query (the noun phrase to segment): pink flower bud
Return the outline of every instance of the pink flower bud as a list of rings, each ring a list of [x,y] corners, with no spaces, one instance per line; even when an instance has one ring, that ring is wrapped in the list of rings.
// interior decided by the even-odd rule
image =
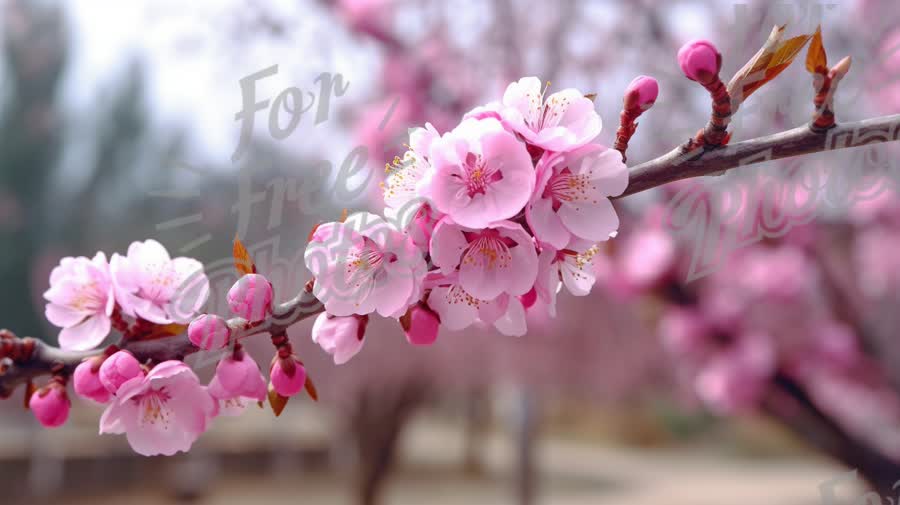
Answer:
[[[121,385],[134,378],[143,375],[143,371],[137,359],[130,353],[126,351],[118,351],[104,361],[99,370],[99,377],[101,382],[111,394],[115,394]]]
[[[276,356],[272,363],[270,370],[270,379],[273,389],[280,395],[286,397],[292,396],[303,390],[306,379],[306,371],[302,364],[293,356],[286,358],[280,358]]]
[[[110,394],[100,379],[97,359],[90,359],[83,362],[77,366],[73,374],[74,391],[81,397],[101,403],[109,402]]]
[[[707,82],[719,72],[721,60],[720,54],[714,45],[710,42],[706,40],[698,39],[689,42],[682,46],[678,52],[677,57],[680,67],[687,78],[703,83]]]
[[[257,274],[248,274],[241,277],[228,292],[227,299],[233,313],[251,322],[262,321],[271,310],[273,297],[273,289],[271,284],[264,276]]]
[[[401,320],[406,337],[409,343],[416,345],[432,345],[436,340],[438,335],[440,323],[438,315],[422,303],[418,303],[409,309],[408,313]]]
[[[35,392],[31,397],[29,403],[29,407],[37,419],[44,427],[51,428],[55,428],[62,425],[67,421],[71,404],[64,387],[60,384],[52,383],[51,384]]]
[[[632,80],[625,91],[624,99],[626,108],[639,108],[643,110],[649,109],[654,103],[658,96],[659,88],[657,80],[651,77],[641,75]]]
[[[215,377],[218,383],[218,388],[210,387],[210,393],[215,397],[221,399],[242,397],[251,398],[262,402],[266,396],[266,383],[256,362],[245,351],[237,352],[237,357],[230,355],[222,359],[217,365]]]
[[[231,331],[224,319],[215,315],[205,314],[198,317],[191,322],[188,328],[188,336],[191,342],[199,348],[206,350],[216,350],[225,347],[228,343]]]
[[[365,331],[368,321],[368,316],[353,315],[346,317],[338,317],[323,313],[317,317],[312,329],[312,340],[323,348],[326,353],[333,355],[335,365],[345,364],[363,348]]]

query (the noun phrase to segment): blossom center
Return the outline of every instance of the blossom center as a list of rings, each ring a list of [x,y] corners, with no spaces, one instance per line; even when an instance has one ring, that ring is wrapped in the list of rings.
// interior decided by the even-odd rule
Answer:
[[[533,131],[538,132],[546,128],[557,126],[570,104],[568,97],[551,96],[545,103],[544,96],[546,88],[538,95],[530,95],[530,102],[531,106],[530,113],[525,121],[527,126]]]
[[[158,390],[152,390],[133,399],[138,403],[141,413],[141,419],[143,424],[147,424],[154,425],[161,424],[164,429],[168,429],[172,414],[167,404],[172,397],[164,386]]]
[[[597,191],[596,184],[586,175],[580,175],[572,174],[568,167],[551,175],[541,197],[552,199],[554,210],[558,210],[562,202],[577,203],[598,203],[596,199],[589,196]]]
[[[368,237],[363,237],[363,246],[350,252],[346,264],[346,275],[349,282],[359,288],[365,282],[379,275],[383,275],[385,263],[392,263],[397,261],[397,254],[390,252],[385,253],[378,244]]]
[[[489,186],[493,183],[502,179],[502,174],[498,168],[492,164],[487,164],[480,155],[469,153],[463,165],[463,182],[469,197],[473,197],[477,194],[485,194]]]
[[[516,245],[513,241],[500,235],[497,230],[490,229],[479,232],[469,232],[464,234],[470,243],[464,254],[462,263],[479,267],[488,270],[508,268],[512,262],[510,247]]]
[[[75,310],[83,312],[96,312],[100,310],[105,306],[106,298],[105,294],[97,286],[96,282],[92,281],[79,288],[69,305]]]
[[[148,282],[141,284],[138,293],[140,297],[148,300],[159,306],[166,304],[170,299],[178,281],[178,275],[170,265],[153,264],[146,269],[148,273],[147,278]]]

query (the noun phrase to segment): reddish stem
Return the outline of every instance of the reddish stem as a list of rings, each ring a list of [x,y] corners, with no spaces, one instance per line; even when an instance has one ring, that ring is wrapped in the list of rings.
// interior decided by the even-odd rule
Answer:
[[[617,131],[614,144],[614,148],[621,153],[623,162],[627,161],[626,151],[631,137],[635,134],[637,126],[636,119],[640,116],[643,111],[640,107],[633,107],[629,108],[623,108],[620,115],[620,124]]]
[[[727,144],[730,138],[727,130],[733,112],[730,94],[728,93],[727,88],[717,74],[709,82],[701,83],[710,94],[712,101],[712,111],[710,119],[705,127],[697,133],[696,137],[688,142],[687,149],[691,150],[701,147],[711,148],[720,147]]]
[[[813,115],[813,120],[811,124],[811,130],[818,132],[823,132],[835,126],[835,117],[833,109],[833,91],[834,75],[833,71],[827,72],[823,69],[814,75],[813,82],[816,93],[814,99],[815,111]]]

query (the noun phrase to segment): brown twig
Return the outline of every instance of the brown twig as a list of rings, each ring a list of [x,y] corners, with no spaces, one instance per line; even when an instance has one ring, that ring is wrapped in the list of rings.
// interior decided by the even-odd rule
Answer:
[[[105,353],[105,349],[86,351],[66,351],[34,339],[9,336],[1,341],[0,360],[4,365],[0,370],[0,397],[11,395],[16,387],[40,376],[50,374],[55,368],[64,374],[71,374],[82,360]],[[236,342],[243,338],[262,333],[278,333],[286,331],[291,325],[323,311],[323,305],[305,288],[301,293],[291,300],[274,307],[269,317],[259,324],[251,324],[241,318],[229,319],[228,324],[232,331],[232,339]],[[200,350],[191,343],[185,334],[149,340],[121,341],[119,347],[132,353],[142,362],[151,361],[159,362],[174,359],[181,359]]]
[[[782,158],[898,140],[900,136],[900,113],[837,126],[823,133],[814,132],[807,126],[711,150],[687,153],[682,146],[663,156],[639,165],[631,169],[629,186],[621,196],[630,195],[682,179],[719,174],[736,167]],[[34,340],[34,348],[28,358],[0,353],[0,396],[11,394],[15,387],[41,375],[48,375],[53,368],[61,364],[65,373],[70,373],[82,360],[102,353],[102,350],[72,352],[63,350]],[[246,320],[235,318],[227,321],[232,330],[232,338],[236,340],[257,334],[282,332],[295,323],[323,311],[323,307],[307,287],[297,297],[274,308],[272,314],[261,323],[251,325]],[[173,359],[179,359],[198,351],[184,334],[180,335],[150,340],[121,342],[120,347],[133,353],[143,362],[149,360],[158,362]]]
[[[740,142],[716,149],[700,151],[685,151],[684,147],[679,147],[664,155],[634,167],[630,171],[628,188],[619,198],[637,193],[675,181],[696,177],[719,175],[733,168],[801,155],[862,146],[877,143],[900,140],[900,113],[839,125],[824,132],[816,132],[805,126],[767,136]]]

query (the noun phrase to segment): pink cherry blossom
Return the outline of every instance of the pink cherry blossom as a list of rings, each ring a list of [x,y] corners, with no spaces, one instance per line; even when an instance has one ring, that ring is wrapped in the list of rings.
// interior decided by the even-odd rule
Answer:
[[[501,113],[505,123],[524,138],[528,143],[548,151],[557,152],[564,152],[579,148],[591,142],[599,135],[602,125],[600,117],[594,109],[594,103],[579,90],[571,88],[554,93],[548,97],[544,96],[545,92],[539,79],[535,77],[525,77],[509,85],[504,94],[502,102],[504,107]]]
[[[66,393],[65,386],[52,381],[49,385],[36,391],[31,397],[29,401],[29,407],[37,420],[46,428],[55,428],[63,425],[68,419],[71,403]]]
[[[327,312],[336,316],[363,315],[376,312],[386,317],[400,317],[409,306],[421,297],[423,280],[426,273],[426,265],[420,249],[403,234],[380,217],[369,213],[357,213],[348,217],[345,223],[333,222],[319,226],[310,241],[305,252],[306,266],[315,277],[314,294],[324,305]]]
[[[659,228],[647,228],[649,229],[637,230],[626,237],[622,246],[620,272],[625,281],[631,286],[643,289],[651,288],[669,275],[675,267],[676,251],[675,241],[669,233]]]
[[[484,227],[495,221],[511,218],[520,212],[529,199],[535,184],[533,165],[525,145],[504,129],[499,121],[490,118],[482,120],[469,119],[464,121],[456,128],[432,144],[431,153],[434,172],[430,187],[430,195],[435,209],[450,216],[456,223],[475,228]]]
[[[390,18],[386,16],[390,11],[394,0],[338,0],[337,4],[338,12],[344,19],[350,27],[362,33],[368,34],[374,37],[381,37],[384,29],[383,27]]]
[[[722,414],[731,414],[753,407],[765,391],[765,387],[775,369],[776,359],[774,347],[770,335],[754,333],[747,333],[738,336],[737,341],[731,348],[715,356],[701,371],[696,380],[696,391],[699,397],[716,412]]]
[[[620,152],[591,144],[575,151],[555,156],[546,154],[539,163],[537,169],[537,182],[534,193],[526,209],[526,218],[537,239],[559,249],[563,249],[573,236],[594,242],[607,240],[616,233],[619,223],[618,217],[609,199],[622,193],[628,185],[628,170],[622,161]]]
[[[101,365],[99,371],[99,378],[102,383],[110,393],[115,394],[123,384],[134,378],[143,376],[143,370],[140,364],[134,356],[129,351],[119,351],[108,357]]]
[[[412,221],[406,226],[404,230],[415,245],[421,249],[424,253],[428,252],[431,238],[434,232],[434,228],[439,221],[443,216],[432,208],[429,204],[423,204],[418,210]]]
[[[394,162],[388,165],[389,174],[383,185],[384,201],[390,212],[386,211],[386,216],[392,217],[405,224],[409,222],[430,195],[430,186],[434,171],[433,166],[429,160],[431,145],[441,136],[429,122],[424,128],[419,128],[410,132],[410,145],[411,149],[405,152],[402,158],[395,158]]]
[[[100,420],[100,434],[125,434],[130,445],[135,452],[145,456],[162,455],[172,455],[180,451],[187,452],[200,434],[205,432],[216,410],[216,404],[205,387],[201,385],[195,373],[183,362],[174,360],[160,363],[145,376],[138,376],[123,384],[119,389],[116,397],[107,407]]]
[[[428,299],[428,306],[437,313],[441,322],[441,326],[450,331],[456,331],[464,329],[479,321],[483,323],[493,325],[500,333],[510,336],[523,336],[527,331],[527,324],[525,310],[520,298],[503,293],[492,300],[482,300],[473,296],[458,284],[448,284],[433,288]]]
[[[696,357],[706,351],[711,341],[711,333],[712,329],[699,310],[684,307],[672,306],[664,313],[659,322],[659,333],[662,341],[667,350],[680,357]]]
[[[73,374],[73,383],[75,392],[80,396],[99,403],[104,404],[108,402],[111,395],[100,379],[99,372],[99,358],[92,358],[81,363],[77,366]]]
[[[355,315],[346,317],[333,316],[322,312],[315,321],[312,330],[312,340],[321,347],[327,353],[333,356],[335,365],[341,365],[346,363],[358,353],[363,347],[366,327],[368,323],[368,316],[359,316]]]
[[[142,318],[157,324],[188,323],[205,303],[209,294],[209,281],[204,273],[202,264],[195,259],[183,257],[171,259],[166,249],[158,242],[153,239],[142,242],[134,242],[129,247],[127,257],[115,253],[110,262],[110,266],[117,300],[127,315]]]
[[[820,321],[816,326],[811,336],[811,342],[814,347],[813,349],[818,359],[809,361],[815,361],[817,366],[828,365],[840,368],[849,369],[863,361],[864,354],[859,345],[859,338],[850,326],[836,321]],[[804,362],[808,356],[804,355],[799,361]]]
[[[603,257],[599,245],[574,240],[566,249],[556,250],[551,247],[545,247],[541,252],[539,259],[538,277],[535,286],[536,293],[539,299],[547,304],[550,315],[555,317],[556,295],[564,285],[568,292],[575,296],[584,296],[589,294],[596,280],[596,272],[594,262]]]
[[[404,332],[408,342],[415,345],[431,345],[436,341],[439,332],[440,322],[439,316],[426,305],[421,302],[411,308],[408,313],[408,320],[400,319],[404,326]]]
[[[900,255],[885,254],[885,251],[893,251],[900,247],[900,233],[895,228],[881,225],[877,225],[861,230],[853,244],[853,260],[859,276],[859,284],[862,294],[870,299],[878,299],[896,291],[900,285]]]
[[[70,258],[63,258],[58,266],[53,269],[50,276],[50,289],[44,293],[44,298],[48,301],[45,311],[46,318],[54,325],[62,328],[59,335],[60,346],[66,350],[87,350],[97,347],[109,334],[111,327],[111,316],[115,306],[115,300],[108,262],[104,253],[98,252],[92,260],[84,257]]]
[[[286,397],[290,397],[295,395],[304,389],[307,375],[304,366],[293,355],[286,358],[280,358],[276,356],[270,368],[270,380],[272,388],[280,395]]]
[[[475,229],[460,225],[445,217],[436,225],[431,244],[432,262],[446,274],[459,271],[459,284],[474,297],[483,300],[492,300],[501,294],[522,295],[528,292],[534,285],[537,274],[538,260],[533,239],[520,225],[509,221],[500,221],[487,228]]]
[[[400,230],[408,233],[415,244],[426,252],[434,225],[441,215],[430,204],[430,186],[434,171],[428,156],[432,143],[440,139],[440,133],[429,123],[423,128],[417,128],[410,133],[410,148],[402,158],[395,158],[394,163],[387,166],[390,174],[383,184],[385,208],[384,215]]]
[[[267,392],[266,382],[256,362],[245,352],[241,350],[223,358],[217,366],[215,375],[211,381],[208,390],[211,396],[220,402],[220,414],[230,416],[239,415],[247,405],[265,400]]]
[[[472,110],[463,115],[463,120],[470,119],[475,119],[479,120],[491,118],[496,119],[502,122],[503,118],[502,113],[505,106],[501,101],[493,101],[492,102],[474,107]]]
[[[251,322],[260,322],[271,312],[274,293],[272,285],[264,276],[257,274],[247,274],[240,277],[227,294],[227,299],[230,309],[234,314]]]

